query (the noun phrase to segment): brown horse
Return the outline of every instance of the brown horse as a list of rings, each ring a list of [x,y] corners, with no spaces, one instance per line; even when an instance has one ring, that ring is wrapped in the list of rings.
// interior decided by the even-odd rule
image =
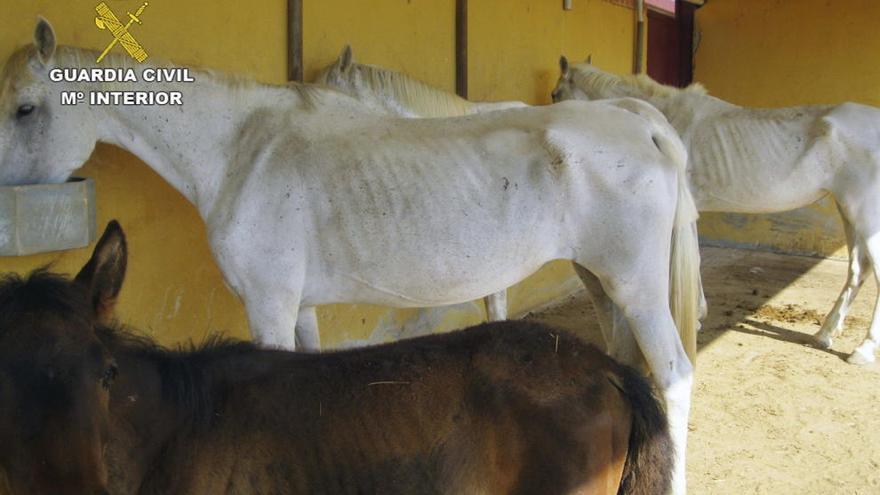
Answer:
[[[111,222],[89,261],[73,281],[43,270],[24,278],[9,275],[0,284],[0,459],[12,494],[166,494],[281,493],[474,494],[665,494],[669,489],[673,458],[665,415],[646,380],[574,338],[531,322],[503,322],[371,348],[321,354],[306,354],[260,349],[248,343],[213,340],[193,350],[168,350],[109,323],[125,272],[127,246],[118,224]]]

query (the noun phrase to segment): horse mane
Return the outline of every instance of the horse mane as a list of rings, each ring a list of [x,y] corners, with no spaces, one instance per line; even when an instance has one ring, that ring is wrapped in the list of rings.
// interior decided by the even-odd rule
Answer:
[[[590,87],[605,92],[619,92],[621,96],[634,96],[627,91],[636,90],[641,96],[650,97],[670,97],[685,93],[689,93],[701,95],[706,95],[707,91],[701,83],[692,83],[684,89],[659,83],[648,76],[643,74],[621,76],[600,70],[589,64],[582,63],[571,66],[571,71],[575,84],[580,87]]]
[[[114,353],[125,354],[148,361],[154,365],[161,379],[162,398],[181,409],[187,423],[192,429],[200,431],[212,425],[218,405],[223,397],[224,380],[213,371],[211,365],[219,361],[240,356],[252,355],[258,349],[254,344],[212,333],[200,343],[190,341],[171,348],[162,347],[151,338],[120,325],[99,326],[96,330],[99,339]]]
[[[70,282],[63,276],[50,272],[48,265],[32,271],[26,278],[14,273],[5,274],[0,281],[0,322],[7,320],[14,315],[44,311],[69,315],[80,318],[84,321],[91,310],[88,299],[78,292],[70,290]],[[2,324],[0,324],[0,332],[4,331]]]
[[[380,67],[365,64],[353,63],[350,70],[352,74],[357,73],[361,75],[361,79],[373,93],[379,95],[383,94],[392,97],[408,108],[424,117],[437,117],[465,115],[471,111],[472,103],[452,93],[439,89],[403,73]]]
[[[11,76],[23,71],[31,57],[35,52],[35,48],[33,44],[20,47],[13,51],[5,62],[0,71],[0,91],[4,90]]]

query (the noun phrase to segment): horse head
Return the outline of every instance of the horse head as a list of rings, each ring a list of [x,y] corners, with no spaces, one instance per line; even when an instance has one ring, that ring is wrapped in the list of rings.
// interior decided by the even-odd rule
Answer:
[[[586,93],[577,83],[575,79],[575,70],[590,70],[592,67],[592,55],[589,55],[585,62],[578,64],[572,67],[566,57],[562,55],[559,60],[560,70],[560,76],[554,89],[551,94],[552,101],[556,103],[567,100],[575,99],[584,100],[589,100],[596,99]]]
[[[353,59],[352,50],[350,45],[346,45],[340,53],[338,57],[333,63],[321,70],[314,82],[316,83],[335,88],[347,94],[353,94],[356,90],[352,69],[353,65]]]
[[[125,238],[117,223],[112,222],[99,242],[91,258],[73,281],[40,269],[25,278],[9,275],[0,283],[0,436],[0,465],[6,473],[7,483],[12,494],[107,494],[108,474],[103,452],[108,439],[110,390],[117,372],[114,358],[98,338],[95,330],[109,319],[124,276],[126,261]]]
[[[61,94],[64,86],[50,81],[50,71],[57,67],[58,51],[55,33],[48,21],[39,17],[36,27],[33,44],[20,48],[10,56],[0,74],[0,185],[10,185],[63,182],[89,158],[97,140],[97,125],[91,112],[82,110],[80,105],[61,105]]]

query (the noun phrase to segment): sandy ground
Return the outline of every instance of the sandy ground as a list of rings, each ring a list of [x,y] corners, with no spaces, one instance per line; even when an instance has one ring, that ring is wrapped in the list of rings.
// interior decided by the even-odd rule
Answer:
[[[871,279],[856,299],[845,329],[829,351],[809,347],[809,336],[818,330],[824,314],[832,307],[846,277],[845,262],[730,249],[704,248],[703,255],[704,282],[710,310],[699,338],[699,353],[688,450],[689,492],[701,494],[880,494],[880,365],[859,367],[847,364],[843,359],[861,341],[869,323],[877,289]],[[532,317],[576,332],[595,342],[602,341],[590,306],[584,293],[565,303]]]

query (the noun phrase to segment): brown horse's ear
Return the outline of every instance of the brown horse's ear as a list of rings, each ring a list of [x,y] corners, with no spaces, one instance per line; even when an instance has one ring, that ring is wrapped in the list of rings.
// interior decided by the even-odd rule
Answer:
[[[347,72],[351,67],[353,59],[352,50],[350,45],[346,45],[343,49],[338,58],[339,66],[341,72]]]
[[[567,59],[563,54],[560,58],[559,63],[562,77],[566,77],[568,76],[569,68],[569,64]]]
[[[98,242],[90,259],[75,278],[75,283],[79,284],[88,291],[96,317],[99,322],[106,323],[112,320],[115,306],[124,279],[127,262],[127,247],[124,233],[116,220],[110,220],[102,236]]]
[[[42,16],[38,16],[37,23],[34,34],[34,44],[41,62],[46,65],[51,61],[56,49],[56,39],[54,31],[50,23]]]

